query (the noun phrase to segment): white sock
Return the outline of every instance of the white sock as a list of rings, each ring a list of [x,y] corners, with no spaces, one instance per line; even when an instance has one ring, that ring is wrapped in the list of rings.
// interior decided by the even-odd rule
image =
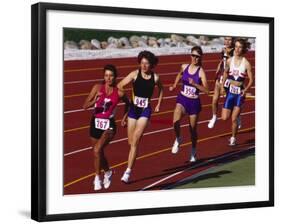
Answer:
[[[98,175],[95,176],[95,181],[96,181],[100,180],[100,176]]]
[[[212,120],[214,120],[218,117],[217,116],[216,114],[213,114]]]
[[[109,176],[111,174],[111,170],[109,170],[105,172],[105,176]]]
[[[127,173],[131,173],[131,169],[129,168],[127,168],[125,172]]]

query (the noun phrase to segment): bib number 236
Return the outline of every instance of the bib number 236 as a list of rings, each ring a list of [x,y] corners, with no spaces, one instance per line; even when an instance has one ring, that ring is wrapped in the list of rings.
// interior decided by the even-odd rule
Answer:
[[[109,129],[109,123],[110,123],[109,119],[107,119],[95,118],[95,127],[98,129],[105,130]]]

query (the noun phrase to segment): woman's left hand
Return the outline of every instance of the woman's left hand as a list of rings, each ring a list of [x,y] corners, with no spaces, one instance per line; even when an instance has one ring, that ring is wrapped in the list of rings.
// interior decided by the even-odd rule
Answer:
[[[244,90],[241,91],[241,96],[245,97],[246,95],[246,91]]]
[[[161,105],[157,104],[154,111],[157,113],[160,111],[160,106]]]
[[[124,116],[122,120],[121,121],[121,125],[122,127],[126,127],[127,123],[127,116]]]

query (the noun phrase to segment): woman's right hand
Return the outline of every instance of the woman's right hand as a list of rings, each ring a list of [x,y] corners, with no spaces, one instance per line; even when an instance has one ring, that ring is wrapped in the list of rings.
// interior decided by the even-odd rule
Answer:
[[[127,116],[124,116],[122,120],[121,121],[121,125],[122,127],[126,127],[127,123]]]
[[[220,95],[225,95],[226,93],[225,89],[223,85],[221,85],[220,90]]]
[[[169,91],[173,91],[175,88],[173,85],[169,87]]]

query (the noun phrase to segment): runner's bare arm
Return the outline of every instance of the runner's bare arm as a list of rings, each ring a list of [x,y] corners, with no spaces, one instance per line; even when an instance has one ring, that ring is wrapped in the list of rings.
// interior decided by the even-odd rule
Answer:
[[[127,121],[128,114],[130,103],[130,102],[125,92],[126,91],[118,90],[118,94],[120,99],[125,103],[124,109],[124,113],[123,117],[121,121],[121,126],[125,127],[127,123],[126,121]]]
[[[247,60],[246,65],[246,69],[249,80],[247,85],[245,89],[243,90],[243,94],[245,94],[249,89],[252,85],[253,83],[253,78],[254,80],[252,71],[251,66],[251,65]]]
[[[124,91],[124,87],[134,80],[136,79],[137,75],[137,71],[133,71],[130,73],[123,79],[117,84],[118,89],[122,90],[123,91]]]
[[[155,81],[159,91],[158,96],[158,102],[155,108],[155,112],[159,112],[161,104],[163,97],[163,86],[161,81],[158,75],[156,73],[155,75]]]
[[[172,91],[175,89],[183,74],[184,69],[187,67],[187,64],[183,64],[182,66],[181,64],[181,68],[180,71],[177,75],[173,85],[169,87],[169,90]]]
[[[229,71],[230,67],[230,58],[229,58],[226,63],[225,69],[224,70],[222,82],[221,89],[221,95],[224,95],[225,93],[224,84],[228,76]]]
[[[216,73],[214,74],[218,75],[219,74],[221,69],[221,65],[223,62],[223,60],[221,60],[218,65],[217,68]]]
[[[91,107],[92,106],[93,106],[97,99],[99,90],[100,90],[101,86],[100,84],[95,84],[97,85],[94,85],[88,96],[85,101],[83,105],[83,109],[85,109],[85,110]]]
[[[206,75],[203,68],[200,68],[199,75],[200,79],[201,77],[202,85],[200,85],[196,83],[195,84],[193,79],[189,79],[189,83],[198,89],[202,92],[207,93],[205,94],[209,94],[209,92],[207,80]]]

